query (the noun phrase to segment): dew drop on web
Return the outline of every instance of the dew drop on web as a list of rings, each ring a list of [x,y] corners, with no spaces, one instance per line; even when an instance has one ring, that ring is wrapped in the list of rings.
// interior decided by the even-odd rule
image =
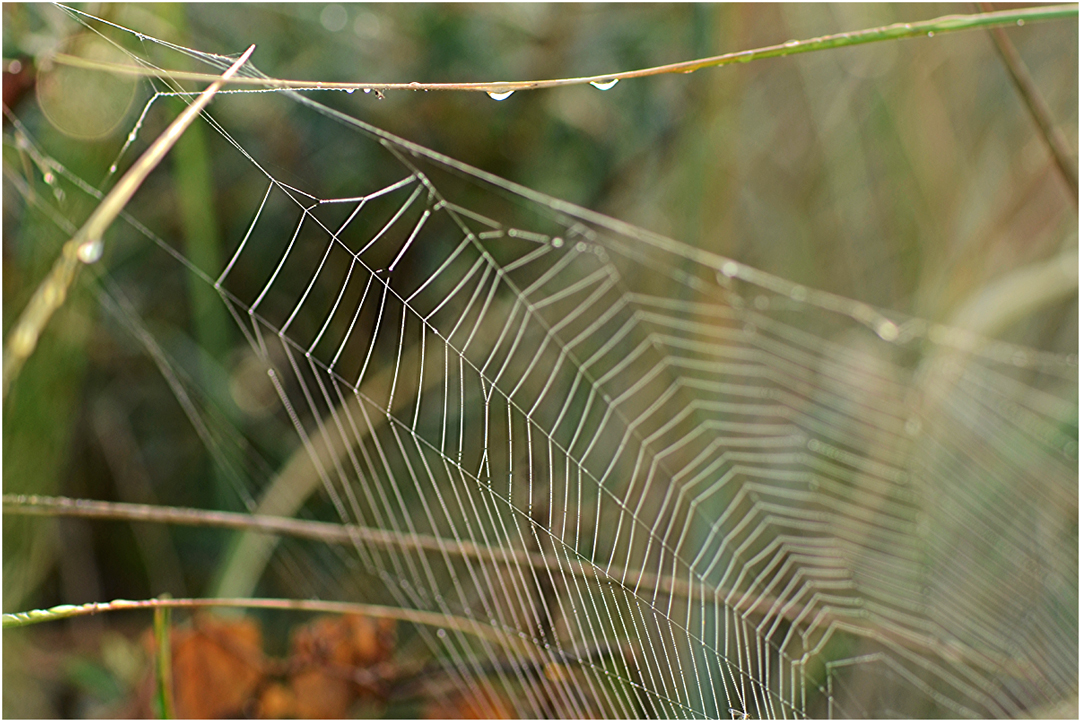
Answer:
[[[493,92],[486,93],[493,99],[497,101],[501,101],[506,99],[513,95],[514,91],[510,91],[502,92],[503,93]]]

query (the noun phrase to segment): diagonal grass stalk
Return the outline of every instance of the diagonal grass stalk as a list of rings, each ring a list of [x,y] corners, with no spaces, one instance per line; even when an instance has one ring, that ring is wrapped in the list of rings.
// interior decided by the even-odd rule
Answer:
[[[102,236],[127,204],[146,178],[165,156],[226,81],[245,64],[255,49],[253,44],[188,107],[182,112],[135,163],[94,211],[77,233],[65,243],[51,270],[36,291],[6,340],[4,348],[2,394],[4,398],[25,362],[32,354],[39,338],[52,315],[63,303],[81,265],[96,262],[102,255]]]

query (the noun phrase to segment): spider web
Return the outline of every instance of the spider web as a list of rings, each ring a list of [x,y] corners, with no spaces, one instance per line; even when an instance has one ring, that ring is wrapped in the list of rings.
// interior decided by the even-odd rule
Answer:
[[[221,267],[199,268],[148,226],[132,226],[216,290],[268,377],[301,447],[276,478],[248,491],[251,511],[331,518],[354,529],[349,552],[245,537],[221,593],[251,592],[269,555],[305,574],[305,563],[335,570],[313,593],[438,612],[447,627],[402,630],[403,640],[427,651],[434,665],[419,682],[427,694],[458,693],[524,716],[595,717],[1016,716],[1075,695],[1077,671],[1076,359],[999,343],[820,292],[537,193],[456,162],[293,92],[275,92],[272,99],[351,130],[356,169],[348,188],[297,187],[277,177],[218,120],[257,96],[228,90],[203,117],[229,151],[250,161],[240,194],[257,199]],[[229,59],[168,45],[220,72]],[[159,99],[185,93],[159,84],[128,144]]]

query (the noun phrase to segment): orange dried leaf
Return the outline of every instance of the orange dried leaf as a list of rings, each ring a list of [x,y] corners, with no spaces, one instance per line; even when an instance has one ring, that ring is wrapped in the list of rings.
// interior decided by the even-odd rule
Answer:
[[[394,624],[392,620],[376,620],[358,615],[347,615],[321,618],[296,631],[292,643],[292,654],[289,661],[291,672],[291,685],[296,701],[296,715],[300,718],[328,718],[345,716],[364,689],[355,682],[357,670],[366,668],[389,658],[392,651]]]
[[[184,718],[232,718],[243,716],[262,678],[264,665],[261,632],[257,624],[252,620],[226,621],[204,616],[199,619],[195,628],[172,632],[173,680],[177,716]]]
[[[255,717],[262,719],[282,719],[298,717],[295,696],[292,690],[280,683],[274,683],[265,687],[260,694],[255,709]]]
[[[432,719],[448,718],[461,719],[512,719],[518,717],[509,701],[502,696],[478,689],[472,694],[453,693],[448,696],[437,696],[425,707],[425,718]]]

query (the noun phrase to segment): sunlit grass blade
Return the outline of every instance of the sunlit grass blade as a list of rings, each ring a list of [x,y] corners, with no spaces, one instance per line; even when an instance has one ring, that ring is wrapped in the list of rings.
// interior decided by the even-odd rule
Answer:
[[[226,81],[235,74],[249,58],[255,47],[251,45],[247,51],[178,116],[129,170],[100,204],[79,231],[63,245],[61,253],[9,334],[4,345],[2,393],[4,398],[25,362],[32,354],[39,338],[52,315],[63,303],[81,264],[95,262],[102,256],[102,236],[154,168],[155,168]]]

